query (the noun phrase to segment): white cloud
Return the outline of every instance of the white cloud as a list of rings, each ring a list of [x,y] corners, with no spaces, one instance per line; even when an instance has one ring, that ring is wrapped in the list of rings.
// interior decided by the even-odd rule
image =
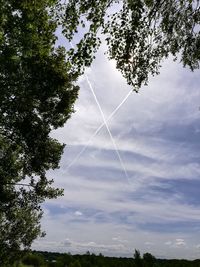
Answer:
[[[166,241],[164,244],[172,248],[181,248],[186,247],[186,243],[184,239],[180,238],[178,238],[173,241]]]
[[[76,252],[81,251],[82,253],[88,251],[88,250],[91,252],[103,252],[107,251],[114,252],[125,251],[128,249],[122,244],[107,244],[97,243],[93,241],[85,242],[76,241],[69,239],[71,238],[67,238],[62,242],[49,242],[47,241],[43,243],[45,247],[52,247],[61,249],[62,251],[66,250],[67,252],[70,248],[71,251]],[[38,242],[36,242],[35,245],[38,245]]]
[[[75,214],[77,216],[82,216],[83,214],[83,213],[79,211],[75,211],[74,215]]]
[[[180,247],[181,246],[185,246],[186,244],[185,240],[180,238],[178,238],[177,240],[176,238],[175,245],[175,246]]]

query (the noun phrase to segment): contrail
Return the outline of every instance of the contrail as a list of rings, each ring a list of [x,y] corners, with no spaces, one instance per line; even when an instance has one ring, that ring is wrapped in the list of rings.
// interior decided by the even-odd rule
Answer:
[[[85,150],[86,150],[90,143],[93,138],[98,134],[100,130],[104,127],[105,123],[103,122],[96,130],[92,136],[91,136],[89,140],[86,144],[82,149],[67,167],[68,170],[80,157]],[[109,116],[106,121],[107,122],[111,119],[120,108],[125,102],[128,98],[132,92],[132,89],[125,97],[122,101]]]
[[[109,134],[114,147],[118,157],[123,170],[124,170],[125,175],[129,183],[129,178],[125,167],[122,159],[120,155],[116,144],[111,133],[106,120],[103,112],[99,102],[96,96],[92,86],[89,80],[87,75],[85,74],[86,79],[92,93],[94,97],[96,103],[100,111],[104,124],[105,125],[107,130]],[[71,47],[74,48],[73,44],[72,43],[71,41],[70,43]]]
[[[114,147],[118,157],[121,165],[124,171],[125,175],[129,182],[129,180],[128,175],[126,170],[122,159],[120,155],[116,144],[109,128],[103,112],[99,102],[94,91],[92,86],[89,80],[87,75],[85,75],[87,81],[91,91],[94,97],[96,103],[100,111],[104,124],[105,125],[107,130],[109,134]]]

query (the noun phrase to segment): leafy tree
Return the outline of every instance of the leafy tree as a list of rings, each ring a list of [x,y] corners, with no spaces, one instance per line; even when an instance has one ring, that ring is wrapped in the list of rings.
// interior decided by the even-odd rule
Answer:
[[[139,250],[135,250],[134,255],[134,260],[136,267],[143,267],[143,261],[141,257],[140,252]]]
[[[149,253],[146,253],[144,254],[143,255],[144,266],[146,267],[153,267],[155,263],[156,259],[154,256]]]
[[[69,0],[64,15],[63,33],[70,41],[80,27],[85,28],[85,34],[78,44],[76,49],[72,49],[69,54],[72,62],[77,63],[74,65],[75,71],[81,72],[84,66],[89,66],[93,59],[94,54],[100,45],[100,40],[99,33],[105,35],[108,47],[108,54],[110,59],[115,59],[117,69],[119,69],[129,84],[133,86],[136,92],[142,84],[146,84],[148,80],[149,74],[155,75],[159,73],[161,62],[171,54],[175,60],[179,58],[183,65],[188,67],[192,70],[199,68],[200,52],[200,34],[199,30],[200,14],[199,0],[125,0],[121,1],[115,0],[102,0],[98,1],[84,0]]]
[[[70,71],[70,64],[66,62],[66,50],[62,47],[55,48],[56,40],[55,31],[59,24],[56,17],[59,1],[52,0],[29,1],[25,0],[0,0],[0,119],[0,245],[0,266],[16,259],[21,248],[29,248],[33,240],[37,237],[43,235],[40,228],[40,219],[42,215],[40,204],[47,198],[55,198],[62,194],[62,190],[52,187],[53,180],[49,180],[46,175],[47,170],[58,168],[64,145],[50,137],[51,130],[63,126],[73,111],[73,105],[78,93],[78,87],[74,85],[76,78]]]

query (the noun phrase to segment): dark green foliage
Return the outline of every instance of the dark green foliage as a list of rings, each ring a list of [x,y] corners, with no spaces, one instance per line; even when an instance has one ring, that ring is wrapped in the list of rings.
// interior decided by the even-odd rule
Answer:
[[[171,54],[176,59],[179,55],[183,66],[188,66],[192,70],[199,68],[200,52],[200,38],[199,27],[200,17],[199,0],[190,1],[186,0],[179,1],[177,0],[127,0],[122,1],[112,0],[102,0],[98,1],[84,0],[69,0],[65,13],[64,29],[63,32],[67,38],[72,39],[74,34],[82,26],[88,25],[85,34],[79,43],[76,50],[72,50],[70,54],[72,62],[76,62],[76,70],[80,71],[85,63],[86,67],[91,63],[95,52],[99,45],[98,33],[105,35],[108,47],[108,52],[109,58],[116,60],[116,66],[127,80],[128,84],[132,85],[137,92],[141,85],[147,83],[149,74],[153,75],[158,74],[161,62]]]
[[[144,255],[143,253],[143,258],[144,266],[151,267],[153,267],[155,265],[156,259],[154,256],[149,253],[145,253]]]
[[[70,254],[63,254],[63,255],[57,258],[57,265],[58,267],[62,267],[69,266],[72,262],[72,255]]]
[[[200,267],[200,260],[188,261],[190,260],[175,260],[157,259],[152,255],[150,253],[146,253],[141,256],[139,251],[135,249],[134,258],[130,258],[108,257],[101,255],[89,254],[87,253],[83,255],[75,255],[58,253],[44,252],[34,252],[34,254],[42,256],[46,261],[46,267],[64,267],[69,266],[90,267],[137,267],[138,263],[145,267]]]
[[[50,137],[51,130],[63,126],[73,111],[73,105],[78,95],[78,87],[73,85],[76,77],[71,75],[70,66],[66,61],[66,51],[63,47],[55,48],[56,37],[55,32],[58,24],[54,14],[57,7],[57,1],[53,0],[29,1],[25,0],[0,0],[0,118],[0,243],[0,265],[12,262],[17,258],[21,248],[29,248],[33,240],[37,237],[43,235],[40,228],[40,221],[42,214],[40,204],[47,198],[55,198],[62,194],[62,190],[51,187],[53,181],[46,178],[46,172],[50,169],[58,168],[64,145]]]
[[[27,255],[23,258],[21,262],[26,265],[37,267],[43,266],[45,264],[45,260],[44,259],[41,255],[33,254],[29,254]]]
[[[143,261],[140,254],[139,250],[135,250],[134,255],[134,260],[136,267],[143,267]]]
[[[80,260],[76,260],[72,262],[69,264],[69,267],[81,267],[81,265],[79,261]]]

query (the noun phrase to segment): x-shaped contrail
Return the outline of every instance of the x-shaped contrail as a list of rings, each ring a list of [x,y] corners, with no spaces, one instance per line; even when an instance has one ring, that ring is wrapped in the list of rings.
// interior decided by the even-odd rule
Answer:
[[[93,88],[89,80],[87,75],[85,74],[86,79],[90,89],[94,97],[96,103],[98,107],[102,117],[103,121],[103,125],[101,126],[97,129],[92,137],[92,138],[99,132],[101,128],[105,125],[110,137],[114,147],[119,160],[122,168],[129,183],[129,178],[123,161],[121,157],[118,149],[111,132],[109,128],[103,112],[100,104],[97,98]],[[67,167],[67,169],[71,167],[77,160],[80,156],[85,150],[89,144],[89,141],[87,144],[80,152],[75,158]],[[117,111],[122,104],[122,103],[115,109],[117,109],[115,112]],[[73,49],[74,47],[71,41],[70,44]],[[130,91],[127,97],[124,97],[127,99],[130,94]],[[125,101],[126,100],[121,101],[124,103]],[[112,117],[114,115],[113,113]]]
[[[124,164],[119,152],[118,148],[115,142],[111,132],[109,128],[103,112],[100,104],[97,98],[93,88],[89,80],[87,75],[85,75],[87,82],[94,97],[96,103],[98,107],[102,117],[104,124],[105,125],[110,137],[114,147],[119,160],[126,177],[128,180],[128,175]]]
[[[103,122],[96,130],[92,136],[90,138],[86,144],[82,149],[72,161],[67,167],[68,168],[69,168],[73,165],[74,165],[77,160],[79,159],[82,154],[87,148],[94,137],[98,134],[100,130],[104,127],[105,123]],[[132,92],[132,89],[125,97],[121,102],[109,116],[106,121],[108,124],[108,122],[115,114],[125,102],[128,98]]]

